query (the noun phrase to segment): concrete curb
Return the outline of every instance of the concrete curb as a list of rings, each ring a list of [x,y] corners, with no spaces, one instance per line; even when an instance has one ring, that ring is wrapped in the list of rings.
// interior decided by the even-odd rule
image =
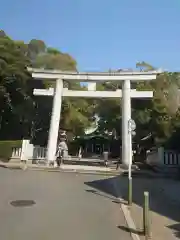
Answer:
[[[118,176],[122,173],[118,172],[114,172],[106,171],[108,172],[103,171],[89,170],[85,170],[69,169],[61,169],[45,168],[37,168],[29,167],[24,170],[36,171],[40,171],[53,172],[66,173],[70,173],[89,174],[97,175],[112,176]]]
[[[120,197],[119,198],[120,193],[118,187],[117,188],[117,183],[114,179],[113,182],[113,184],[115,191],[117,195],[117,199],[120,204],[121,209],[123,213],[128,227],[132,238],[134,240],[140,240],[140,239],[139,235],[131,231],[132,229],[136,231],[137,231],[137,229],[134,222],[129,209],[127,205],[123,204],[124,200]]]
[[[96,175],[113,176],[117,176],[121,174],[121,172],[116,172],[107,170],[107,171],[102,170],[104,171],[93,169],[94,170],[73,169],[53,168],[49,167],[35,166],[30,165],[30,166],[23,164],[1,164],[1,168],[2,167],[9,169],[14,169],[30,171],[38,171],[51,172],[68,173],[72,173],[87,174]]]
[[[91,175],[95,175],[110,176],[115,177],[113,176],[118,176],[121,174],[119,173],[113,173],[109,172],[93,171],[73,170],[74,169],[70,170],[64,170],[48,169],[38,169],[28,168],[25,170],[36,171],[41,171],[52,172],[67,173],[85,174]]]

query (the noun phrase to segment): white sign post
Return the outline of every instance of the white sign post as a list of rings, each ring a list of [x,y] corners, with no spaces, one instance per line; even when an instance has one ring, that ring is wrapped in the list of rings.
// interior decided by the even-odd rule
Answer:
[[[134,120],[133,119],[129,119],[128,124],[128,133],[130,145],[129,158],[128,173],[128,204],[131,205],[132,205],[132,150],[133,152],[132,145],[132,134],[136,128],[136,124]]]
[[[136,130],[136,125],[133,119],[130,119],[128,122],[128,129],[129,131],[128,132],[130,140],[131,145],[132,143],[131,144],[132,141],[132,133],[134,133],[135,128]],[[129,161],[129,166],[128,164],[129,170],[129,178],[131,178],[131,174],[132,162],[132,153],[133,149],[130,149],[129,154],[130,154]]]
[[[130,146],[132,146],[132,135],[135,134],[136,124],[134,120],[133,119],[129,119],[128,124],[128,132],[130,140]],[[131,177],[132,161],[132,155],[133,149],[130,149],[129,153],[130,155],[129,159],[129,163],[128,167],[129,169],[128,174],[129,172],[128,176],[129,174],[129,180]]]

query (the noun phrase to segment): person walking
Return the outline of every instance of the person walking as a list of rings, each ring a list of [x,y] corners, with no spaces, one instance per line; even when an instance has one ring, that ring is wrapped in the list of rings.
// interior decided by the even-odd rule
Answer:
[[[67,155],[68,151],[68,147],[66,141],[66,136],[60,136],[59,142],[57,147],[56,156],[56,161],[58,166],[61,166],[59,165],[63,162],[63,158]]]

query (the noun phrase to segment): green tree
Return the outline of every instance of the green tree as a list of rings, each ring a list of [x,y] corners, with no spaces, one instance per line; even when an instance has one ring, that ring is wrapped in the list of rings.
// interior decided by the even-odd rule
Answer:
[[[2,31],[0,33],[0,101],[0,133],[2,139],[15,139],[27,136],[32,136],[38,139],[40,135],[42,139],[47,138],[52,107],[52,99],[48,98],[36,97],[32,95],[33,88],[45,88],[50,86],[54,86],[54,82],[43,83],[42,81],[37,81],[33,80],[27,70],[27,66],[50,69],[55,69],[76,71],[76,62],[69,54],[63,53],[58,50],[52,48],[48,48],[42,40],[33,39],[29,43],[25,43],[22,41],[14,41],[10,38]],[[59,127],[69,129],[74,134],[82,133],[86,127],[90,124],[90,110],[88,102],[84,99],[69,99],[67,98],[63,100],[61,125]],[[72,82],[70,83],[65,83],[65,87],[69,87],[71,89],[82,89],[81,84]]]
[[[0,103],[1,119],[0,126],[1,138],[5,138],[8,136],[8,132],[12,137],[19,138],[23,135],[28,135],[29,124],[29,120],[31,116],[31,111],[33,108],[33,102],[31,98],[28,94],[28,85],[27,83],[30,78],[30,76],[25,67],[29,64],[29,59],[25,56],[19,47],[14,41],[4,34],[0,35]],[[15,123],[18,128],[14,127]]]
[[[148,82],[141,82],[136,85],[137,89],[142,90],[153,90],[154,96],[152,100],[149,100],[140,105],[140,102],[137,100],[133,106],[134,110],[135,119],[139,124],[139,128],[141,128],[141,131],[137,131],[142,134],[142,129],[148,129],[149,132],[153,134],[154,137],[157,144],[165,144],[172,135],[175,130],[176,120],[177,122],[177,116],[179,109],[179,73],[164,72],[164,73],[158,75],[156,80]],[[155,70],[155,68],[149,64],[144,62],[136,64],[138,68],[139,67],[144,71]]]

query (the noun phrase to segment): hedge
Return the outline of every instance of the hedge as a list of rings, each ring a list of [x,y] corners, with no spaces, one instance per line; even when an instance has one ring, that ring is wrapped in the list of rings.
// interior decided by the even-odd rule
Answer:
[[[21,147],[22,145],[22,140],[15,140],[11,141],[0,141],[0,158],[3,159],[9,160],[11,158],[12,154],[12,148],[15,147]]]

